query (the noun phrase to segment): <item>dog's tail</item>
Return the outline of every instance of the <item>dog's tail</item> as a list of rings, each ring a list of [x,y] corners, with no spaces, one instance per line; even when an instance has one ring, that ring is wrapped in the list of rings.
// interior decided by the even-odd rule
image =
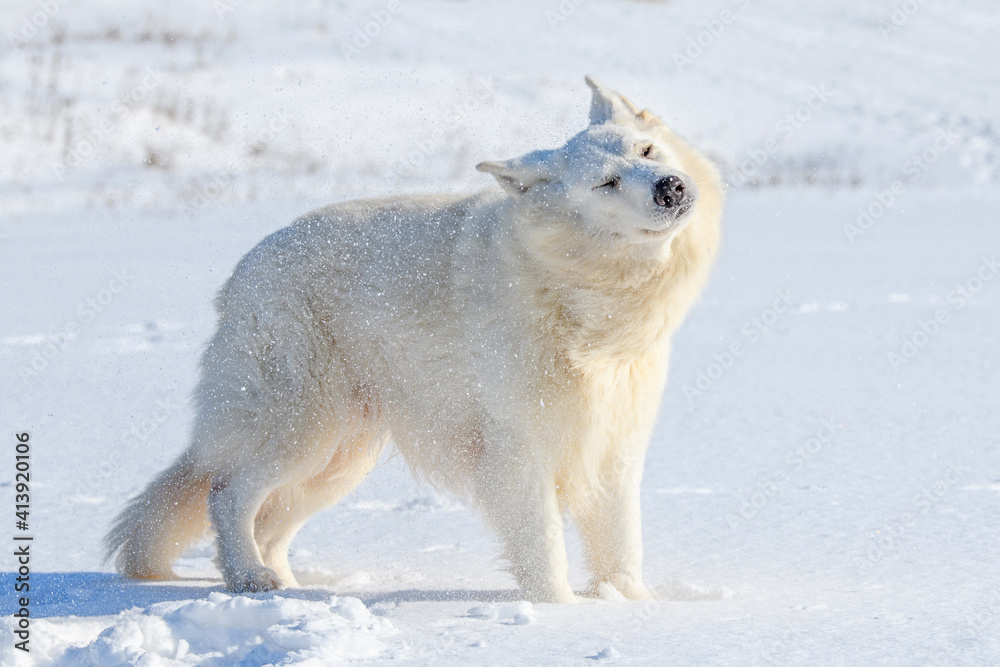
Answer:
[[[106,563],[117,551],[116,568],[122,575],[138,579],[175,579],[171,566],[172,561],[179,557],[187,546],[203,535],[208,525],[207,499],[210,487],[210,476],[197,474],[191,460],[185,455],[163,472],[119,514],[104,541]]]

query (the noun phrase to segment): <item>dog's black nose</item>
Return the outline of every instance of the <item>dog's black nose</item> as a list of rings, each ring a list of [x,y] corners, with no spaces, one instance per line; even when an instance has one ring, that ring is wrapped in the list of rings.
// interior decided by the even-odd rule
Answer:
[[[654,200],[657,205],[667,208],[672,208],[678,205],[684,197],[685,191],[685,186],[682,180],[676,176],[672,175],[661,179],[654,184],[653,192]]]

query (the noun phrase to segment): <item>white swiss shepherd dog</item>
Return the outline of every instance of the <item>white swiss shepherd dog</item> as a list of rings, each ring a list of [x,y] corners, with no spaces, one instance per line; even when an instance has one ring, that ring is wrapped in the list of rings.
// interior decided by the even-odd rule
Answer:
[[[237,593],[297,586],[286,555],[293,537],[310,515],[339,501],[371,471],[390,437],[416,475],[471,500],[503,540],[505,558],[529,601],[568,602],[578,600],[569,583],[562,519],[568,514],[580,531],[593,577],[588,595],[609,584],[630,600],[650,597],[642,578],[640,487],[644,458],[666,378],[671,339],[704,284],[718,244],[723,191],[715,168],[654,115],[588,77],[593,94],[589,126],[560,148],[478,165],[501,185],[470,196],[431,195],[345,202],[310,213],[262,241],[242,259],[216,299],[220,325],[203,356],[192,439],[188,450],[125,508],[105,540],[121,574],[140,579],[173,579],[171,563],[211,525],[217,533],[218,560],[227,588]]]

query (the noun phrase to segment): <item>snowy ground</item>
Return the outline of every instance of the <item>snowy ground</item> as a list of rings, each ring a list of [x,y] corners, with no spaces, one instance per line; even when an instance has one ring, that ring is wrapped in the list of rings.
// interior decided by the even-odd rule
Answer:
[[[259,664],[363,658],[411,664],[990,664],[1000,661],[1000,459],[997,387],[1000,376],[1000,228],[998,11],[986,0],[890,4],[886,2],[794,3],[789,1],[505,3],[400,0],[396,15],[387,3],[286,2],[281,9],[174,1],[155,10],[98,0],[64,6],[30,39],[20,33],[42,5],[5,3],[0,15],[0,270],[5,298],[0,327],[0,421],[9,444],[0,460],[0,498],[13,507],[13,432],[32,433],[32,653],[29,661],[12,647],[13,617],[0,620],[0,664],[151,664]],[[177,569],[190,580],[153,586],[122,582],[100,562],[99,540],[116,511],[185,446],[198,353],[213,328],[211,299],[239,257],[269,232],[320,203],[364,195],[488,186],[473,164],[560,143],[585,124],[588,72],[656,111],[718,160],[732,186],[719,263],[703,299],[675,340],[671,374],[644,479],[645,579],[661,598],[651,605],[605,600],[575,606],[527,605],[502,567],[494,539],[462,504],[413,483],[399,458],[388,458],[350,498],[309,522],[293,545],[292,563],[306,587],[272,596],[231,598],[222,591],[208,541],[189,552]],[[12,545],[1,550],[0,613],[16,611]],[[366,47],[344,51],[374,10],[392,17]],[[573,585],[586,583],[579,546],[572,537]],[[676,60],[708,28],[701,53]]]

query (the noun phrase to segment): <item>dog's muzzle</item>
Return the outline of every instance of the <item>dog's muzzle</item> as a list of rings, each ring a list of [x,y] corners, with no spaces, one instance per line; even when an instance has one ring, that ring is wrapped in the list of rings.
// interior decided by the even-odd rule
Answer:
[[[675,217],[682,215],[693,205],[695,198],[682,179],[675,175],[671,175],[658,180],[653,187],[653,199],[656,205]]]

